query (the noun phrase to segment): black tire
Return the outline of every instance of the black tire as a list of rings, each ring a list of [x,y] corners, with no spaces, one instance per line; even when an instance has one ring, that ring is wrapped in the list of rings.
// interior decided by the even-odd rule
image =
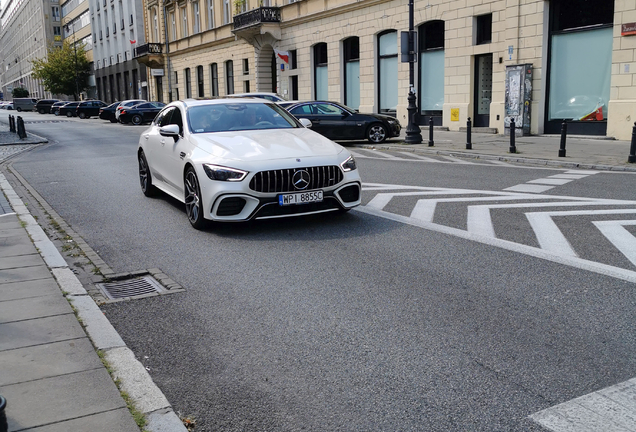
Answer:
[[[20,112],[23,110],[19,107],[15,109],[19,112]]]
[[[72,112],[68,111],[67,110],[66,115],[67,117],[71,117],[73,116]]]
[[[203,216],[201,194],[198,179],[195,171],[192,167],[188,167],[185,174],[184,179],[186,214],[191,225],[196,229],[201,229],[206,226],[206,222]]]
[[[117,123],[117,120],[113,118],[111,118],[110,121],[112,123]]]
[[[86,118],[86,114],[84,112],[80,112],[78,116],[79,116],[80,119],[84,119]]]
[[[45,110],[43,108],[39,108],[41,109],[38,109],[39,114],[45,114]]]
[[[148,164],[143,151],[140,151],[138,154],[139,176],[141,188],[143,193],[146,197],[152,197],[156,195],[156,189],[152,183],[152,178]]]
[[[385,141],[387,137],[387,131],[385,126],[379,123],[374,123],[368,128],[366,136],[369,141],[376,144],[381,143]]]
[[[134,125],[141,125],[143,121],[143,119],[141,115],[136,114],[134,115],[133,115],[131,119],[131,123]]]
[[[60,114],[59,110],[56,110],[54,113],[55,116],[59,116]]]

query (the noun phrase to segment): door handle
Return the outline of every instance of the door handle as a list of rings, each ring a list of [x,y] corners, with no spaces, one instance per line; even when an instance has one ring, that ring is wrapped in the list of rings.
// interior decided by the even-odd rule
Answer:
[[[180,159],[183,160],[185,158],[186,154],[185,152],[180,152]]]
[[[147,134],[142,135],[144,136],[144,139],[148,140],[149,139],[149,135]]]
[[[162,139],[161,141],[161,145],[164,146],[165,146],[165,139]]]

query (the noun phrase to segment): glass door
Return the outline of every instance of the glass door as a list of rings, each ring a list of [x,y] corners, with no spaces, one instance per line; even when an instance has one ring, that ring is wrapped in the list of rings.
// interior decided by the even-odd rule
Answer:
[[[492,98],[492,54],[486,54],[475,57],[475,70],[474,115],[473,126],[478,127],[489,127],[490,113],[490,106]]]

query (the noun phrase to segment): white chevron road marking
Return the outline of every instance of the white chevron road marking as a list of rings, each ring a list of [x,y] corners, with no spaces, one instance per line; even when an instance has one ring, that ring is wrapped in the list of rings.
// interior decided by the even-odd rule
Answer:
[[[504,191],[524,192],[529,193],[542,193],[555,187],[553,186],[534,185],[528,184],[520,184],[504,189]]]
[[[421,160],[422,160],[433,163],[445,163],[443,161],[424,156],[419,155],[414,153],[402,152],[397,152],[400,154]]]
[[[635,265],[636,265],[636,237],[623,226],[628,225],[636,225],[636,220],[609,220],[607,221],[594,221],[593,223],[609,241]]]
[[[515,252],[584,270],[630,282],[636,284],[636,271],[629,270],[620,268],[575,257],[559,255],[534,247],[516,243],[491,237],[483,236],[459,229],[414,219],[409,217],[387,212],[380,210],[363,206],[359,206],[352,210],[382,218],[389,220],[433,231],[442,233]]]

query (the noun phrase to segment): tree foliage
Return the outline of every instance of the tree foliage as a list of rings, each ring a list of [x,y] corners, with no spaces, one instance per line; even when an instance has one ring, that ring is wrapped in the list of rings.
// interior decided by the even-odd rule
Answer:
[[[29,95],[29,91],[26,89],[22,87],[17,87],[12,90],[12,97],[15,98],[21,98],[28,97]]]
[[[88,79],[90,72],[90,63],[86,55],[85,48],[85,44],[79,43],[74,46],[71,41],[65,40],[61,47],[50,45],[47,51],[47,58],[32,60],[33,76],[38,79],[42,80],[44,88],[54,94],[58,94],[73,95],[76,101],[81,92],[88,89]]]

